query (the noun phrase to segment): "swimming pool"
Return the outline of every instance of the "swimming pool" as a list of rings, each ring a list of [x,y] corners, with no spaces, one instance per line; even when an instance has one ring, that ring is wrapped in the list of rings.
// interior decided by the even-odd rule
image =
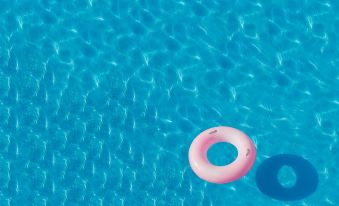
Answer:
[[[91,0],[17,1],[1,0],[0,17],[0,205],[253,205],[338,205],[339,171],[337,165],[339,161],[338,125],[339,117],[339,35],[338,2],[320,1],[188,1],[154,0],[126,1]],[[257,159],[251,171],[241,180],[225,185],[210,184],[200,179],[192,172],[188,162],[188,149],[195,136],[205,129],[220,125],[227,125],[240,129],[250,136],[257,146]],[[314,193],[298,201],[290,202],[276,200],[262,193],[257,187],[256,173],[265,160],[280,154],[291,154],[304,158],[314,166],[319,177],[318,187]],[[280,176],[280,183],[288,182],[295,177],[288,172]],[[222,159],[223,150],[218,150],[213,158]]]

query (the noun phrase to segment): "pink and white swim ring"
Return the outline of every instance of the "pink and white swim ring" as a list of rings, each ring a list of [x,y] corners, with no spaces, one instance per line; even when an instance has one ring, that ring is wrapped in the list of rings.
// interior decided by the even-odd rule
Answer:
[[[234,181],[240,178],[246,174],[250,169],[253,165],[256,155],[256,150],[255,146],[248,136],[241,131],[234,128],[228,127],[221,126],[208,129],[199,134],[193,141],[190,147],[189,152],[189,161],[192,168],[196,175],[205,180],[213,183],[222,184]],[[210,147],[215,144],[220,142],[224,142],[229,143],[233,145],[237,148],[238,152],[237,158],[231,163],[227,165],[223,166],[217,166],[210,163],[207,158],[207,152]]]

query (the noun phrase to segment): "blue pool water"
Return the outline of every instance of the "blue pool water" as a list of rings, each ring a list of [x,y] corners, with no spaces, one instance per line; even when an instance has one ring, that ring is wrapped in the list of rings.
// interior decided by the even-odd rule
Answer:
[[[142,0],[136,1],[110,0],[0,0],[0,205],[218,205],[252,206],[307,205],[314,206],[339,205],[339,171],[338,167],[339,157],[338,127],[339,115],[339,3],[335,1],[292,0],[256,1],[210,0],[206,1]],[[190,144],[196,135],[207,128],[219,125],[228,125],[242,130],[252,138],[257,147],[257,158],[253,168],[243,179],[226,185],[210,184],[198,178],[190,169],[187,156]],[[292,202],[277,200],[261,192],[257,187],[256,172],[266,159],[281,154],[292,154],[303,158],[313,165],[319,178],[317,188],[312,194]],[[289,186],[296,178],[291,168],[286,167],[279,177],[280,184]],[[210,156],[219,162],[228,153],[219,148]]]

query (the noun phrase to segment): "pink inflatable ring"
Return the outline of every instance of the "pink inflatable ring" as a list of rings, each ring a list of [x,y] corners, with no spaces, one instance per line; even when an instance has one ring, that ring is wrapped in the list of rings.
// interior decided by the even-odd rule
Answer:
[[[241,131],[234,128],[221,126],[208,129],[199,134],[194,140],[191,145],[189,151],[189,161],[192,168],[196,175],[205,180],[213,183],[222,184],[234,181],[240,178],[246,174],[250,169],[253,165],[256,155],[256,149],[253,143],[247,135]],[[231,163],[227,165],[223,166],[217,166],[210,163],[207,158],[207,152],[210,147],[215,144],[220,142],[225,142],[229,143],[233,145],[237,148],[238,152],[237,158]]]

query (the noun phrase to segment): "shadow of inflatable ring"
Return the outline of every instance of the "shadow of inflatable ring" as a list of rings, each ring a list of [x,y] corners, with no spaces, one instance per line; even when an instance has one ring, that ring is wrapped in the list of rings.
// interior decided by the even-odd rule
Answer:
[[[302,199],[308,196],[313,193],[316,189],[318,184],[318,174],[315,168],[310,162],[303,158],[295,155],[287,154],[280,154],[267,159],[259,166],[256,175],[256,182],[258,187],[261,192],[275,199],[285,201],[292,201]],[[294,186],[290,188],[286,188],[282,186],[279,182],[278,177],[278,171],[284,166],[290,166],[294,171],[296,175],[296,181]]]

